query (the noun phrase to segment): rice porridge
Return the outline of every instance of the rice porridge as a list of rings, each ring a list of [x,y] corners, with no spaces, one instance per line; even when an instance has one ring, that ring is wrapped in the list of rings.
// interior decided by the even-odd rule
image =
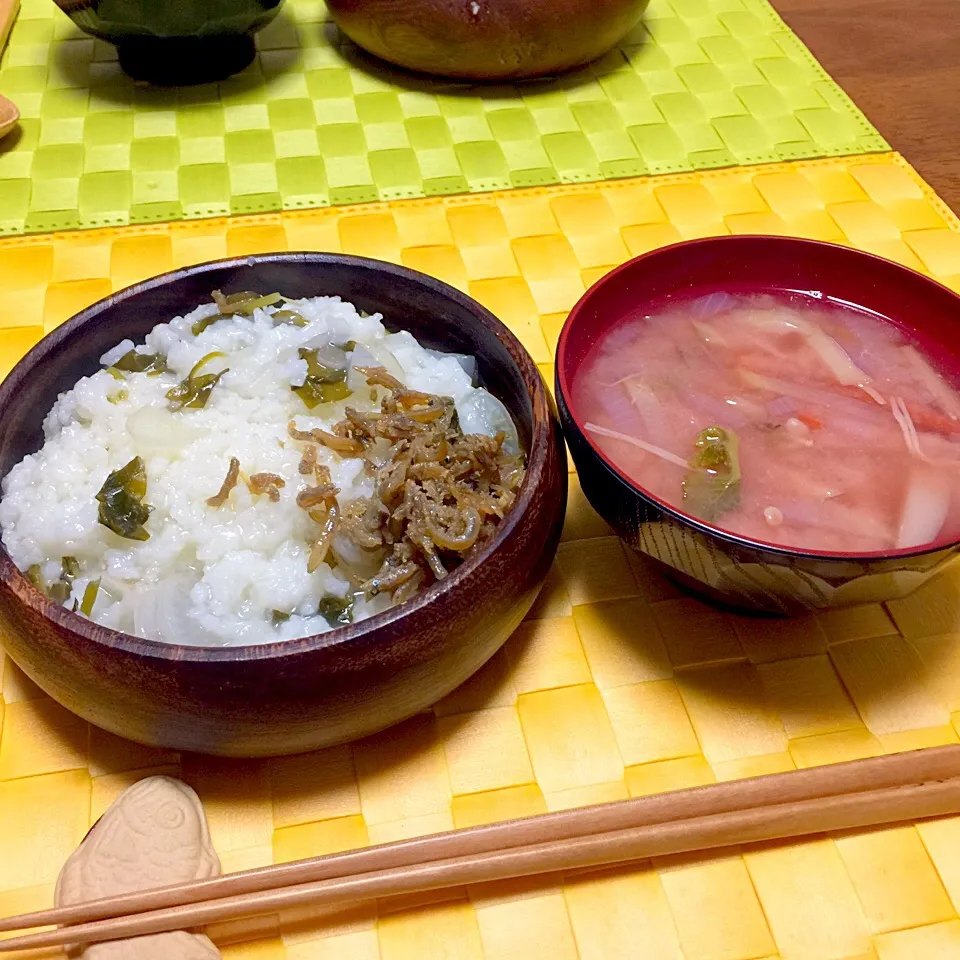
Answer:
[[[475,545],[488,539],[512,502],[524,470],[516,429],[501,401],[476,384],[473,358],[426,350],[408,332],[388,333],[380,315],[365,316],[336,296],[297,300],[247,293],[225,297],[217,292],[215,301],[153,328],[140,346],[126,340],[100,358],[104,368],[63,393],[45,418],[43,449],[26,457],[3,479],[0,523],[4,545],[17,566],[54,599],[113,629],[167,642],[214,646],[270,642],[318,633],[377,613],[443,576]]]

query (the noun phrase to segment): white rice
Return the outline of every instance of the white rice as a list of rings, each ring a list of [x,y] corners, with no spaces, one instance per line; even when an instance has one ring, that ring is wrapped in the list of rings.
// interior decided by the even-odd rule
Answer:
[[[342,418],[346,404],[361,410],[379,409],[381,390],[374,401],[363,376],[352,367],[382,365],[411,389],[453,397],[464,433],[508,433],[508,447],[516,444],[516,431],[503,405],[472,381],[473,358],[439,354],[421,347],[409,333],[387,334],[380,315],[364,317],[340,298],[319,297],[256,310],[252,318],[240,316],[219,320],[195,337],[190,328],[197,320],[218,313],[213,303],[153,328],[140,352],[165,354],[170,371],[157,376],[129,372],[122,384],[103,369],[60,396],[44,421],[45,446],[18,463],[3,480],[0,519],[4,546],[21,571],[39,563],[46,583],[58,580],[63,556],[75,557],[81,565],[65,607],[81,600],[88,582],[101,580],[91,619],[115,629],[167,642],[211,646],[263,643],[332,629],[316,611],[324,595],[346,596],[349,582],[324,562],[313,574],[307,572],[308,543],[317,527],[296,504],[297,493],[315,481],[297,472],[303,446],[288,436],[288,421],[295,419],[299,429],[328,428]],[[148,541],[124,539],[99,523],[96,496],[108,474],[139,455],[147,465]],[[307,368],[297,349],[355,340],[347,384],[357,392],[344,401],[319,405],[310,412],[290,386],[303,384]],[[204,366],[203,373],[228,368],[203,408],[171,412],[165,393],[186,377],[196,362],[215,350],[227,355]],[[278,502],[251,494],[241,481],[221,509],[205,502],[219,490],[232,456],[246,475],[269,471],[286,479]],[[342,504],[374,492],[359,459],[344,459],[321,447],[318,459],[329,467]],[[356,600],[353,619],[366,618],[390,605],[388,596]],[[275,325],[270,316],[277,308],[293,309],[309,321],[307,326]],[[134,346],[127,340],[101,358],[105,367],[115,362]],[[274,610],[293,614],[284,623],[272,623]]]

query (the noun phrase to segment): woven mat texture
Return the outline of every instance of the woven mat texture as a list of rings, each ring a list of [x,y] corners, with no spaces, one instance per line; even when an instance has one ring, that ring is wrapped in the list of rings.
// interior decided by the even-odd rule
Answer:
[[[135,84],[119,71],[114,47],[81,34],[50,0],[25,0],[0,71],[0,92],[18,103],[24,118],[21,132],[0,144],[0,235],[260,212],[613,178],[887,150],[886,143],[764,0],[653,0],[643,23],[609,56],[574,75],[541,83],[479,88],[417,78],[362,55],[329,24],[323,0],[288,0],[280,17],[259,35],[258,59],[245,72],[219,84],[167,91]]]
[[[0,662],[0,914],[47,906],[58,870],[94,820],[123,787],[154,771],[181,776],[200,791],[226,871],[508,818],[705,783],[957,741],[960,722],[960,568],[954,567],[908,599],[791,620],[755,620],[721,613],[679,592],[623,546],[585,502],[574,475],[563,544],[546,588],[525,623],[481,672],[429,712],[368,740],[303,756],[263,761],[206,760],[140,747],[92,728],[45,697],[9,659]],[[551,379],[550,357],[563,317],[587,283],[628,257],[678,239],[734,232],[784,233],[847,243],[908,263],[960,290],[960,224],[896,153],[606,183],[0,240],[0,281],[7,299],[0,339],[0,374],[48,330],[94,299],[160,270],[220,256],[286,248],[352,251],[400,262],[440,276],[475,295],[511,325]],[[497,884],[213,928],[228,960],[710,960],[943,960],[960,957],[960,818],[788,844],[732,849],[709,859],[671,858],[614,870]]]

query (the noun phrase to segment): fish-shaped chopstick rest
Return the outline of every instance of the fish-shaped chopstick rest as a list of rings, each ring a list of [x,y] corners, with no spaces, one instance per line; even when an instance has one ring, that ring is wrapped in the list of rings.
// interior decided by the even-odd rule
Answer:
[[[203,807],[194,790],[169,777],[155,776],[140,781],[122,793],[97,822],[65,864],[58,879],[54,900],[59,907],[161,886],[220,875],[220,862],[212,846]],[[206,936],[180,931],[90,945],[70,953],[85,960],[219,960],[221,953]]]

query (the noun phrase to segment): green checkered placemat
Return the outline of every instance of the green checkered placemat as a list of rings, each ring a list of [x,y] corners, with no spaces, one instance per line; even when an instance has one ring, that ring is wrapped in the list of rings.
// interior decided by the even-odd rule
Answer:
[[[133,84],[119,69],[113,47],[80,33],[50,0],[25,0],[0,69],[0,91],[20,105],[23,130],[0,143],[0,234],[15,234],[512,188],[887,150],[887,144],[764,0],[653,0],[643,24],[605,58],[571,75],[551,80],[505,86],[471,86],[416,77],[367,57],[337,33],[321,0],[288,0],[281,16],[258,36],[258,58],[245,72],[219,84],[164,90]]]

